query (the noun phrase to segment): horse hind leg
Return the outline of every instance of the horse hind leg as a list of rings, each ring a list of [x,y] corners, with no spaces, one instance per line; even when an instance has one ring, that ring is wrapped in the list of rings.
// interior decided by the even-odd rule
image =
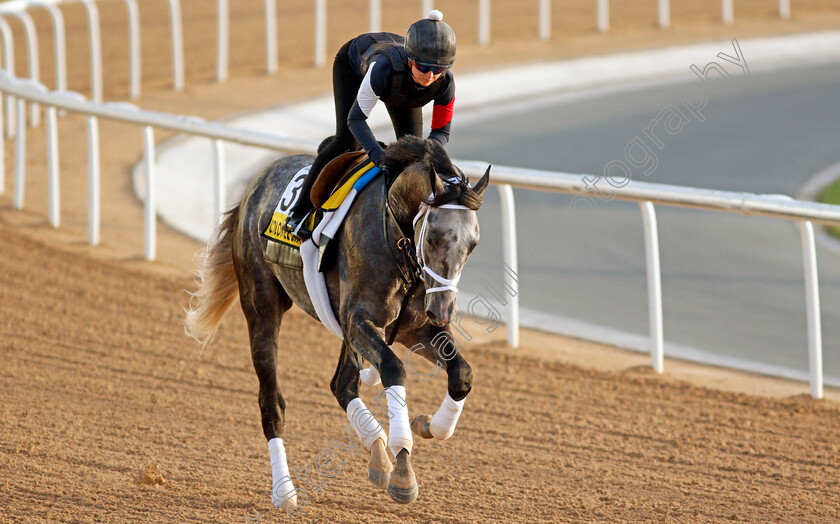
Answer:
[[[331,382],[331,389],[339,404],[346,412],[350,423],[365,450],[370,452],[370,458],[368,474],[369,481],[379,488],[387,489],[393,467],[386,451],[387,436],[379,422],[358,396],[360,359],[348,350],[346,343],[342,343],[341,353],[335,374]]]
[[[240,281],[240,302],[248,324],[252,359],[259,382],[259,403],[261,415],[262,428],[268,443],[272,473],[272,502],[276,508],[288,509],[297,506],[297,494],[289,472],[283,441],[286,405],[280,390],[277,375],[278,354],[277,339],[283,315],[292,306],[292,301],[268,268],[261,264],[252,264],[246,271],[239,271]]]

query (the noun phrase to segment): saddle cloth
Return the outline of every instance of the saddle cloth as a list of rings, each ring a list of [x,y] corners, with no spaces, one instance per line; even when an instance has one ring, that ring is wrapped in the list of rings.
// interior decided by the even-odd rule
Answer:
[[[351,207],[357,195],[381,171],[366,156],[348,152],[337,159],[350,155],[363,160],[351,168],[326,200],[314,202],[319,204],[319,220],[315,223],[314,216],[310,216],[310,226],[314,226],[311,238],[303,243],[297,236],[281,229],[289,211],[301,196],[299,189],[311,166],[304,167],[293,176],[276,207],[269,226],[262,234],[269,239],[265,258],[270,262],[290,267],[302,268],[305,282],[311,301],[320,321],[336,336],[343,339],[342,329],[333,312],[321,267],[329,242],[334,237]],[[320,175],[316,187],[321,180]]]

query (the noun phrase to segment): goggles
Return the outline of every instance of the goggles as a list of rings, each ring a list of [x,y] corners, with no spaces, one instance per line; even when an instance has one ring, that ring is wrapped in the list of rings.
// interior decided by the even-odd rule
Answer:
[[[424,74],[431,72],[433,75],[437,75],[444,71],[447,68],[439,67],[432,67],[423,65],[416,62],[413,58],[409,58],[409,63],[415,67],[418,71]]]

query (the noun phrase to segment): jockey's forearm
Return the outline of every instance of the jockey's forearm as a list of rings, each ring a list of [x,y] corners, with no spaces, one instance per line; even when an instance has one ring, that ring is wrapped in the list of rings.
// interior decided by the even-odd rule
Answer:
[[[384,151],[377,141],[365,118],[354,118],[352,114],[348,117],[347,124],[352,134],[368,154],[372,161],[378,166]]]
[[[448,126],[446,128],[436,129],[432,129],[427,139],[434,141],[438,143],[442,146],[446,146],[448,143],[450,135],[449,131]]]

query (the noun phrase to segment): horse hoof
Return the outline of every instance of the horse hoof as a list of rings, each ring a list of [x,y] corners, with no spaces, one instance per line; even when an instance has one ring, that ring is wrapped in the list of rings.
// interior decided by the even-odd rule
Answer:
[[[407,450],[403,449],[399,454],[397,458],[397,462],[394,470],[390,477],[390,481],[388,485],[388,492],[392,499],[398,503],[407,504],[415,501],[418,497],[419,492],[415,475],[409,461],[409,454]]]
[[[427,415],[419,415],[412,420],[410,425],[413,432],[422,438],[429,439],[433,438],[430,428],[430,424],[431,418]]]
[[[274,497],[272,502],[275,508],[278,509],[288,510],[296,507],[296,495],[291,495],[281,499],[281,498]]]
[[[369,465],[368,477],[370,482],[379,488],[386,489],[389,485],[391,473],[393,471],[393,467],[388,457],[383,439],[377,439],[371,447],[371,453]]]
[[[392,499],[397,502],[403,504],[408,504],[414,502],[418,497],[419,491],[417,485],[415,484],[407,488],[399,488],[389,483],[388,488],[388,492]]]

